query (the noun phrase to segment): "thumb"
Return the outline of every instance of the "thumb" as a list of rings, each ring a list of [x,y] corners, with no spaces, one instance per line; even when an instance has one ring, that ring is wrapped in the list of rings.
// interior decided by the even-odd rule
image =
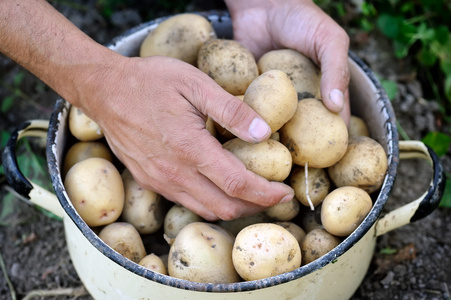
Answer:
[[[202,91],[203,97],[192,97],[201,103],[194,104],[198,109],[201,108],[202,113],[209,116],[216,122],[243,140],[252,143],[257,143],[267,139],[271,134],[271,128],[250,106],[237,97],[232,95],[226,91],[209,77],[203,82]]]

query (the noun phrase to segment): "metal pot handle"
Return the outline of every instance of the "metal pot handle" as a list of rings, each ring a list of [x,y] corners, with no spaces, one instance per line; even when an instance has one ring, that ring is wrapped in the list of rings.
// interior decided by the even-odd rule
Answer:
[[[399,141],[399,148],[400,152],[399,159],[423,158],[430,162],[433,169],[433,175],[429,188],[421,197],[386,214],[386,215],[379,219],[376,226],[376,236],[379,236],[399,227],[424,218],[437,208],[444,193],[446,182],[446,175],[444,170],[437,155],[430,147],[419,141]]]
[[[46,120],[31,120],[23,123],[12,133],[2,154],[2,160],[7,181],[10,186],[20,195],[26,198],[31,203],[39,206],[51,212],[57,216],[63,218],[64,212],[55,194],[45,189],[26,178],[20,170],[17,162],[16,151],[16,143],[22,138],[30,136],[46,138],[49,126],[49,122]]]

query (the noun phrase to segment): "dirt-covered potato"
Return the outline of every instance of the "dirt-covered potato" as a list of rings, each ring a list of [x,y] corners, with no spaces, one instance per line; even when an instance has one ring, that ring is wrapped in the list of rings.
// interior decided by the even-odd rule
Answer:
[[[236,236],[241,230],[250,225],[260,223],[267,223],[273,221],[269,217],[265,212],[261,212],[256,214],[231,220],[220,220],[216,221],[216,225],[217,224],[229,232],[233,235]]]
[[[166,266],[161,258],[153,253],[151,253],[142,258],[138,263],[140,265],[148,269],[161,274],[168,275]]]
[[[314,229],[306,234],[302,243],[301,249],[302,251],[302,265],[305,265],[321,257],[339,245],[340,241],[339,239],[330,233],[323,229]]]
[[[350,115],[350,122],[348,130],[349,134],[349,137],[367,136],[368,137],[370,136],[369,131],[367,125],[363,119],[354,115]]]
[[[107,160],[102,158],[95,157],[86,159],[75,164],[67,173],[64,181],[64,185],[69,198],[74,207],[81,217],[89,226],[93,227],[105,225],[112,223],[117,220],[123,211],[124,203],[124,188],[121,176],[119,172],[113,164]]]
[[[216,37],[216,34],[210,22],[204,17],[196,14],[186,13],[173,16],[163,21],[152,31],[146,37],[140,47],[140,56],[144,57],[160,55],[176,58],[196,66],[198,53],[200,48],[206,41]]]
[[[140,234],[150,234],[156,232],[162,227],[165,215],[164,199],[157,193],[151,190],[146,189],[140,186],[135,180],[128,169],[125,169],[121,175],[123,182],[125,194],[124,205],[122,216],[123,221],[125,221],[133,225]]]
[[[204,43],[199,51],[197,65],[199,69],[207,74],[217,83],[227,91],[233,95],[243,95],[250,84],[259,74],[257,64],[253,55],[248,49],[239,43],[233,40],[223,39],[213,39]]]
[[[269,70],[256,78],[248,87],[244,95],[244,102],[246,103],[258,113],[268,124],[271,127],[272,133],[277,131],[289,120],[293,117],[297,107],[297,93],[291,81],[285,72],[278,70]]]
[[[315,229],[323,229],[324,227],[321,223],[321,209],[320,211],[321,204],[316,208],[320,208],[315,210],[307,209],[305,208],[301,210],[298,216],[300,220],[300,225],[304,230],[307,233]]]
[[[265,212],[272,220],[277,221],[290,221],[296,217],[300,210],[300,205],[299,201],[295,198],[294,198],[289,201],[283,203],[279,203],[270,207],[265,210]]]
[[[327,109],[321,100],[310,98],[299,101],[295,115],[279,130],[281,141],[291,152],[293,159],[293,163],[304,167],[307,163],[309,167],[320,168],[325,168],[334,164],[343,157],[346,151],[348,142],[348,131],[345,123],[339,114],[333,113]]]
[[[232,253],[233,264],[241,277],[246,281],[262,279],[277,275],[294,270],[301,266],[301,252],[299,244],[295,237],[286,229],[274,223],[260,223],[248,226],[241,230],[236,237]]]
[[[116,222],[110,224],[106,226],[101,230],[99,234],[99,238],[103,240],[106,244],[123,256],[137,263],[146,256],[146,251],[142,239],[140,235],[133,225],[126,222]]]
[[[80,141],[94,141],[104,137],[104,134],[99,125],[85,114],[78,108],[74,106],[71,106],[69,114],[69,118],[68,122],[70,131],[72,135]]]
[[[300,226],[293,222],[289,221],[283,221],[281,222],[276,222],[274,223],[280,226],[281,226],[287,230],[295,237],[301,247],[302,243],[302,242],[306,234],[306,233]]]
[[[203,283],[231,283],[241,281],[232,263],[232,249],[234,241],[234,237],[228,232],[216,224],[201,222],[195,222],[187,225],[180,231],[170,249],[168,265],[168,274],[173,277]]]
[[[246,142],[238,138],[231,139],[222,145],[227,150],[231,152],[243,162],[247,169],[271,181],[282,181],[286,179],[290,173],[292,166],[292,158],[290,153],[286,147],[281,143],[275,140],[271,139],[255,144]]]
[[[85,159],[93,157],[100,157],[106,159],[112,163],[113,157],[112,153],[109,148],[105,143],[99,142],[93,141],[95,142],[78,142],[72,145],[67,152],[65,156],[63,167],[63,177],[74,164]]]
[[[191,223],[198,222],[202,222],[203,220],[201,217],[190,210],[180,205],[173,205],[166,214],[164,218],[164,234],[167,241],[171,244],[176,237],[179,232],[187,225]]]
[[[260,73],[263,73],[270,70],[280,70],[286,73],[292,82],[298,94],[298,99],[311,98],[321,98],[320,89],[320,85],[321,73],[319,68],[307,57],[295,50],[291,49],[281,49],[277,50],[273,50],[266,53],[258,60],[258,66]]]
[[[293,189],[295,193],[295,198],[299,201],[305,206],[310,206],[309,199],[314,208],[319,205],[330,191],[330,180],[327,173],[327,170],[319,168],[308,167],[307,178],[306,182],[306,172],[305,167],[294,165],[290,177],[290,185]],[[308,198],[307,195],[307,190],[308,192]]]
[[[380,188],[383,182],[387,170],[388,164],[386,153],[382,146],[377,142],[371,138],[364,136],[350,138],[346,153],[337,163],[328,168],[328,173],[331,180],[337,187],[348,186],[353,186],[361,188],[371,194]]]
[[[336,236],[347,236],[353,232],[361,223],[371,210],[372,206],[372,200],[368,193],[358,187],[346,186],[335,189],[327,195],[322,204],[321,209],[321,223],[328,232]]]

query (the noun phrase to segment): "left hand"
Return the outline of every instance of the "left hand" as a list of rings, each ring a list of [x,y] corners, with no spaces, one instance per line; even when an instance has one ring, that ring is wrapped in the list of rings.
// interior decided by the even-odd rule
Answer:
[[[320,67],[322,75],[321,80],[321,89],[322,99],[327,108],[333,112],[340,113],[347,124],[349,123],[350,112],[348,88],[350,77],[348,62],[349,38],[345,31],[331,18],[310,0],[281,0],[273,1],[251,0],[226,0],[233,22],[234,38],[248,48],[257,59],[270,50],[285,48],[294,49],[307,56]]]

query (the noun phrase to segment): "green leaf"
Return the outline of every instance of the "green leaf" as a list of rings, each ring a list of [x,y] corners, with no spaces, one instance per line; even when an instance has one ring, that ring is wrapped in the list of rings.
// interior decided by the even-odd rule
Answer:
[[[434,150],[438,156],[442,156],[446,154],[448,151],[451,144],[451,138],[450,136],[440,132],[435,131],[433,132],[429,132],[422,140],[423,142]]]
[[[6,194],[1,201],[0,218],[0,226],[7,226],[12,224],[8,222],[8,218],[11,214],[15,212],[15,199],[12,194]]]
[[[442,207],[451,208],[451,181],[449,178],[446,182],[444,193],[440,203],[439,202],[439,207]]]
[[[397,16],[393,16],[389,14],[383,13],[377,18],[376,23],[378,27],[382,32],[385,35],[389,38],[394,39],[395,39],[399,36],[402,20],[401,18]]]
[[[393,254],[397,253],[397,249],[389,248],[383,248],[378,252],[381,254]]]
[[[418,61],[424,66],[430,67],[434,65],[437,61],[437,57],[433,51],[431,49],[427,48],[423,48],[418,52],[417,57]]]
[[[0,109],[1,112],[4,113],[8,112],[11,108],[13,106],[15,97],[12,95],[3,98]]]
[[[386,92],[389,99],[392,100],[396,97],[398,90],[398,88],[396,82],[391,80],[381,80],[381,84],[384,89]]]
[[[20,85],[24,77],[25,73],[23,72],[19,72],[15,74],[13,78],[14,86],[17,87]]]
[[[451,100],[451,74],[448,74],[446,78],[444,84],[444,88],[446,97],[450,102]]]
[[[438,41],[439,43],[443,45],[446,44],[449,39],[450,35],[449,31],[447,27],[443,25],[441,25],[436,28],[434,32],[434,39]]]

